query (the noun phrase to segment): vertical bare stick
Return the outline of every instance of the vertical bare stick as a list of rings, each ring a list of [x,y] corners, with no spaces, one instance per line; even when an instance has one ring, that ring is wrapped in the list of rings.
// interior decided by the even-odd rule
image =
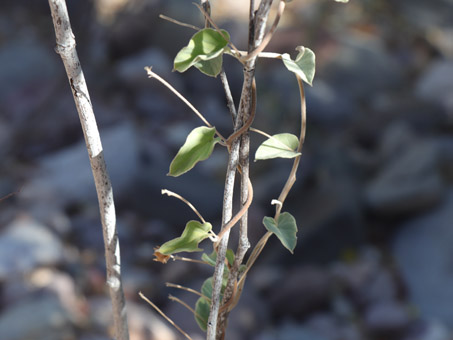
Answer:
[[[99,203],[105,248],[107,280],[113,307],[113,318],[116,340],[129,340],[124,294],[122,289],[120,263],[120,251],[116,228],[116,219],[112,187],[105,163],[101,141],[88,91],[77,53],[75,38],[72,31],[65,1],[61,0],[49,0],[56,37],[56,52],[61,56],[68,77],[84,135],[94,179]]]

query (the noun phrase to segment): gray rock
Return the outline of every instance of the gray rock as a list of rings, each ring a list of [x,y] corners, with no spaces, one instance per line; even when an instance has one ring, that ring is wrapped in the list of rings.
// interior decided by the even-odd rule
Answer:
[[[38,40],[27,35],[27,38],[23,39],[12,40],[9,44],[1,46],[0,53],[0,65],[3,65],[0,69],[0,101],[2,107],[7,99],[25,87],[34,84],[34,88],[38,89],[47,81],[51,81],[57,72],[57,65],[58,56],[50,49],[39,43]]]
[[[273,289],[269,291],[268,296],[269,302],[274,316],[290,315],[297,318],[305,316],[312,312],[327,306],[330,298],[329,293],[330,285],[329,274],[321,269],[313,266],[302,266],[289,271],[282,276],[281,282],[276,283]]]
[[[392,124],[387,128],[385,130],[380,142],[379,149],[380,156],[384,162],[393,161],[401,155],[406,150],[412,145],[416,142],[416,137],[410,126],[405,122],[399,122],[399,121]]]
[[[364,321],[365,325],[370,332],[379,334],[388,333],[395,333],[404,331],[411,321],[408,309],[403,304],[393,301],[387,301],[385,302],[380,302],[372,305],[365,311]]]
[[[421,76],[416,85],[416,93],[422,98],[439,103],[446,108],[449,112],[453,112],[453,100],[452,96],[453,88],[453,61],[449,61],[437,60],[431,64]]]
[[[359,340],[362,338],[359,331],[358,327],[354,325],[347,322],[343,322],[329,314],[325,313],[320,314],[316,314],[308,319],[304,324],[307,328],[329,339],[339,340],[343,339],[354,340]]]
[[[128,302],[127,306],[128,318],[128,324],[130,333],[145,339],[162,340],[177,340],[181,338],[178,332],[173,328],[142,299],[139,304]],[[183,308],[181,305],[179,308]]]
[[[345,124],[352,117],[354,113],[358,111],[353,105],[352,101],[348,97],[342,96],[326,82],[321,79],[316,79],[316,86],[312,87],[307,87],[306,91],[307,103],[307,120],[311,123],[320,124],[338,127],[339,124]]]
[[[54,265],[60,263],[63,258],[63,247],[59,239],[50,232],[46,227],[31,219],[23,217],[15,220],[10,224],[0,236],[0,281],[5,280],[12,276],[25,273],[39,266],[46,265]]]
[[[379,173],[367,186],[365,190],[365,195],[366,201],[371,209],[379,213],[391,215],[404,214],[419,211],[431,207],[440,201],[444,193],[444,184],[438,169],[439,157],[439,151],[438,144],[433,141],[422,141],[413,145],[397,159],[392,162]]]
[[[34,202],[38,199],[42,202],[52,202],[58,205],[63,205],[72,202],[95,200],[96,196],[93,177],[84,141],[45,157],[40,163],[36,173],[24,187],[19,196],[23,199],[30,200]],[[100,132],[104,151],[104,155],[115,195],[119,196],[127,190],[139,168],[138,145],[134,128],[130,123],[125,123]]]
[[[435,210],[404,224],[394,239],[393,252],[404,281],[408,288],[410,299],[419,309],[422,317],[434,318],[439,320],[448,326],[453,328],[453,317],[451,300],[453,302],[453,274],[451,260],[453,256],[453,228],[451,228],[453,219],[453,191],[450,191],[445,202]]]
[[[287,323],[277,329],[266,331],[261,334],[254,339],[257,340],[276,340],[274,339],[283,340],[330,340],[331,338],[326,337],[304,326],[297,325],[295,324]]]
[[[50,340],[59,340],[65,338],[73,339],[75,335],[70,321],[70,317],[57,298],[49,294],[38,297],[27,298],[5,310],[0,316],[0,333],[2,339],[15,340],[43,339]]]
[[[271,320],[270,317],[270,310],[266,300],[264,300],[257,295],[256,291],[249,286],[245,285],[243,293],[238,304],[230,314],[226,335],[226,339],[229,340],[250,339],[253,334],[255,334],[261,330],[263,325],[269,324]]]
[[[400,1],[394,4],[399,8],[400,12],[407,21],[418,29],[422,29],[427,30],[433,27],[444,27],[451,24],[453,19],[453,5],[451,0],[436,0],[428,2],[421,0],[416,0],[412,1]]]
[[[422,320],[416,324],[415,327],[411,327],[411,330],[408,331],[409,334],[403,340],[451,340],[451,331],[446,326],[439,322],[434,320]]]
[[[342,37],[338,39],[339,43],[338,49],[335,53],[335,56],[322,72],[328,82],[334,84],[334,88],[339,92],[342,97],[353,99],[369,98],[370,93],[375,93],[380,90],[389,90],[396,87],[402,80],[402,72],[401,68],[393,58],[386,52],[384,47],[379,39],[361,38],[349,36],[346,38]]]

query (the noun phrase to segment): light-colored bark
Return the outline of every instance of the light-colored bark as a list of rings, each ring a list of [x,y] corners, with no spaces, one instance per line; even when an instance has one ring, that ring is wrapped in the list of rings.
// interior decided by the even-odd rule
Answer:
[[[115,340],[129,340],[124,294],[122,288],[119,243],[116,228],[116,218],[112,187],[103,154],[103,149],[87,87],[76,49],[76,42],[72,31],[65,1],[61,0],[49,0],[56,37],[56,51],[62,58],[76,106],[84,135],[94,179],[99,203],[105,250],[107,277],[107,285],[109,289],[112,304]]]

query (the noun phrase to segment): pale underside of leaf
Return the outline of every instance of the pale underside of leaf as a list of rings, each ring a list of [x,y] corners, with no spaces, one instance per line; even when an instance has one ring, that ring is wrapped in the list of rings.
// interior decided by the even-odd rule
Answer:
[[[269,217],[264,217],[263,223],[267,230],[275,234],[279,239],[285,248],[286,247],[292,254],[297,243],[297,235],[296,237],[297,230],[296,219],[290,214],[286,212],[280,214],[277,223],[273,218]]]
[[[204,73],[210,76],[216,76],[220,73],[222,62],[222,55],[225,50],[228,49],[227,45],[229,41],[230,37],[227,31],[222,30],[223,35],[211,28],[206,28],[196,33],[190,40],[188,45],[180,50],[174,60],[174,70],[181,72],[185,72],[189,67],[194,66]]]
[[[171,163],[168,175],[176,177],[181,175],[192,169],[198,162],[207,159],[211,154],[216,143],[220,142],[220,138],[214,138],[216,131],[214,127],[211,128],[207,127],[198,127],[191,131],[186,140]]]
[[[212,229],[212,225],[208,222],[204,223],[201,223],[197,221],[189,221],[186,226],[181,236],[177,238],[171,240],[165,243],[159,248],[158,247],[158,252],[164,255],[170,255],[175,253],[184,252],[192,252],[201,251],[203,250],[198,248],[198,244],[205,239],[209,237],[209,233]]]
[[[304,81],[311,86],[314,78],[315,72],[315,56],[314,52],[310,49],[305,47],[300,46],[296,48],[299,52],[295,60],[292,60],[289,54],[286,53],[281,55],[281,59],[288,70],[296,74]]]
[[[297,150],[299,143],[298,137],[292,134],[286,133],[278,134],[272,136],[261,144],[258,148],[255,154],[255,160],[263,160],[275,158],[293,158],[298,156],[301,154]]]

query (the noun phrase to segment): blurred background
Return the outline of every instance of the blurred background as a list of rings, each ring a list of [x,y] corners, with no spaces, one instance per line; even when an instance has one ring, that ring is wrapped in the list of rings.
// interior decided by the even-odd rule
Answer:
[[[298,221],[298,244],[293,256],[273,237],[249,275],[241,302],[231,314],[227,340],[453,340],[453,0],[354,1],[344,5],[330,0],[297,0],[290,2],[268,51],[296,54],[295,46],[309,46],[317,55],[317,73],[312,87],[307,87],[308,127],[298,179],[284,206]],[[177,262],[163,264],[152,261],[153,247],[179,235],[186,222],[197,217],[182,203],[159,193],[164,187],[189,199],[218,231],[219,227],[227,153],[218,146],[211,158],[180,178],[167,178],[169,164],[190,131],[203,123],[158,81],[147,79],[143,66],[149,66],[183,93],[225,136],[231,132],[231,122],[219,79],[209,78],[192,69],[183,74],[172,73],[172,59],[195,32],[158,18],[159,13],[202,27],[202,17],[191,1],[163,0],[96,0],[67,2],[79,54],[99,126],[115,194],[124,283],[132,340],[174,340],[182,338],[137,295],[140,290],[195,339],[204,339],[188,309],[166,299],[169,292],[193,306],[197,297],[187,292],[164,287],[167,281],[198,289],[213,270],[207,266]],[[47,1],[1,0],[0,13],[0,198],[14,191],[14,195],[0,202],[0,339],[5,340],[109,340],[110,304],[105,285],[104,250],[94,185],[78,117],[61,59],[54,51],[55,36]],[[298,134],[299,104],[297,82],[280,61],[260,60],[257,69],[258,103],[255,126],[271,134],[286,132]],[[251,175],[256,197],[250,209],[250,239],[253,246],[264,233],[262,218],[274,214],[270,201],[278,196],[291,168],[289,159],[252,163]],[[246,49],[248,2],[212,0],[212,16],[220,26],[228,30],[237,46]],[[242,81],[242,67],[229,56],[223,58],[234,98],[238,102]],[[264,139],[255,133],[252,137],[252,153]]]

